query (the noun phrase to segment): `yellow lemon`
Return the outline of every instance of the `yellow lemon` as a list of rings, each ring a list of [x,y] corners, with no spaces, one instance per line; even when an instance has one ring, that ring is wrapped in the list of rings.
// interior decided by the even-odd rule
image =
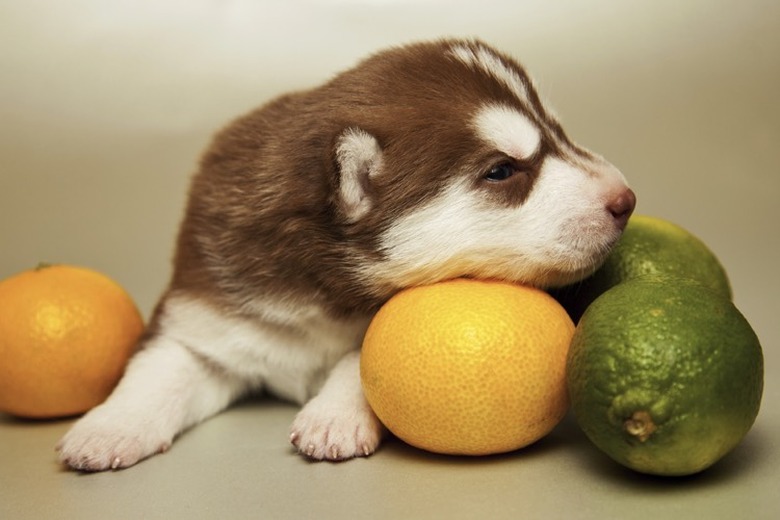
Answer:
[[[448,454],[483,455],[511,451],[533,443],[551,431],[567,412],[568,400],[565,384],[565,361],[574,326],[564,309],[548,294],[538,289],[498,282],[460,279],[401,291],[382,307],[368,328],[361,353],[361,375],[366,398],[379,418],[393,434],[409,444],[429,451]]]

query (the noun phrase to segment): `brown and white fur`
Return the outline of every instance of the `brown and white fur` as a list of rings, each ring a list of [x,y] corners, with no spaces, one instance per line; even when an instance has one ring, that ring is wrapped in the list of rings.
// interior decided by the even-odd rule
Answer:
[[[636,201],[620,172],[605,160],[570,141],[553,113],[543,104],[526,72],[514,60],[478,41],[447,40],[407,46],[380,52],[314,90],[286,95],[236,121],[217,135],[192,183],[186,215],[179,234],[173,277],[153,316],[139,350],[112,396],[77,422],[57,445],[61,462],[86,472],[122,468],[169,448],[178,434],[220,411],[241,396],[262,390],[304,405],[291,426],[290,440],[300,452],[313,459],[337,460],[372,454],[379,444],[384,430],[363,397],[359,376],[359,347],[367,324],[378,307],[401,288],[457,277],[493,278],[545,287],[572,283],[595,270],[620,235]]]

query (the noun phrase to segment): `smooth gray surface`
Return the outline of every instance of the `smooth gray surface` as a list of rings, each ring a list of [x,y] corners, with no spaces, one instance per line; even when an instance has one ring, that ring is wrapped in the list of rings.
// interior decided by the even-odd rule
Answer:
[[[779,384],[777,304],[779,255],[777,199],[780,194],[780,2],[772,1],[506,1],[462,3],[437,1],[377,0],[128,2],[0,2],[0,278],[45,260],[86,265],[109,273],[129,289],[147,316],[167,279],[173,239],[182,210],[188,177],[214,129],[281,91],[317,84],[360,57],[386,45],[445,35],[477,35],[520,58],[527,65],[575,139],[605,155],[624,171],[640,199],[637,212],[665,217],[696,233],[718,254],[731,277],[736,303],[757,331],[765,350],[766,382],[763,406],[754,428],[738,448],[710,470],[696,477],[670,480],[645,477],[620,468],[591,447],[570,418],[539,444],[507,456],[467,459],[433,456],[392,441],[370,459],[337,464],[306,462],[292,452],[285,438],[296,408],[276,401],[251,400],[186,433],[169,452],[125,471],[84,476],[62,470],[55,462],[53,445],[71,421],[25,422],[0,415],[0,519],[96,518],[774,518],[780,505]]]
[[[716,466],[697,477],[671,480],[642,476],[617,466],[591,447],[572,421],[566,419],[551,435],[531,447],[512,454],[491,457],[467,458],[430,455],[392,440],[371,458],[335,464],[306,462],[285,445],[286,432],[296,409],[278,402],[254,401],[235,407],[182,436],[170,451],[122,472],[81,475],[63,471],[54,464],[51,447],[69,423],[38,424],[3,422],[0,434],[2,518],[101,518],[124,519],[153,518],[367,518],[378,519],[425,518],[543,518],[558,519],[587,518],[772,518],[776,511],[777,468],[768,456],[774,448],[766,427],[759,424],[739,447]]]

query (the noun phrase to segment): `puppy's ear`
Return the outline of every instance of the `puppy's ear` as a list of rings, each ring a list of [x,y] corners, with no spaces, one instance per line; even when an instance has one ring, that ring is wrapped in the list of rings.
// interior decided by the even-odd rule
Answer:
[[[382,170],[382,160],[383,152],[375,137],[359,128],[348,128],[341,133],[336,142],[335,149],[335,155],[339,170],[340,184],[340,200],[343,211],[349,222],[355,222],[364,216],[373,207],[372,192],[372,179]]]

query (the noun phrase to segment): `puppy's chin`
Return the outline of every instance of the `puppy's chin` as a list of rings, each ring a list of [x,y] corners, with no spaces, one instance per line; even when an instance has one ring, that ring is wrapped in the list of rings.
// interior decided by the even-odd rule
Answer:
[[[587,278],[597,271],[601,264],[596,265],[596,266],[585,269],[585,268],[575,271],[570,271],[564,272],[562,271],[552,272],[545,278],[535,285],[544,289],[555,289],[567,286],[581,281]]]
[[[544,281],[542,285],[545,289],[555,289],[577,283],[590,277],[604,264],[611,251],[611,246],[591,258],[583,265],[570,269],[551,271],[549,275]]]

